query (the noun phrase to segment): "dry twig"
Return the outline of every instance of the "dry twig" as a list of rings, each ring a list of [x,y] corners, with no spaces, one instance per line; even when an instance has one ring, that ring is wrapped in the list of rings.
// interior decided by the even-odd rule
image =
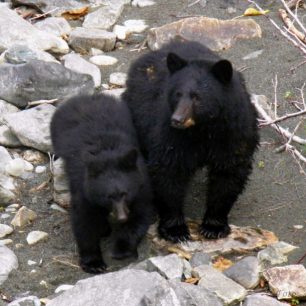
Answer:
[[[285,24],[288,28],[288,29],[291,33],[296,35],[303,43],[306,43],[306,34],[305,34],[300,31],[295,27],[293,22],[292,21],[288,16],[285,10],[283,9],[279,9],[280,16]]]
[[[306,58],[306,48],[305,44],[301,41],[294,35],[290,32],[291,36],[287,33],[288,29],[283,29],[271,18],[266,14],[263,14],[264,17],[268,19],[271,23],[280,33],[283,36],[288,40],[296,47],[302,51]],[[260,12],[264,12],[264,11],[256,2],[252,0],[248,0],[249,3],[251,3],[256,6],[258,10],[262,11]]]

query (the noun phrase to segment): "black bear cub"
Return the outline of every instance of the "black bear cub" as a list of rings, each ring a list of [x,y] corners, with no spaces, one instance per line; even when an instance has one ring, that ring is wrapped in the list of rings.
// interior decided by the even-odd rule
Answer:
[[[228,215],[235,201],[244,188],[252,168],[253,154],[259,143],[256,111],[251,102],[241,74],[234,70],[230,62],[221,58],[206,47],[196,42],[175,40],[163,46],[160,50],[148,52],[133,63],[128,74],[127,89],[123,96],[131,111],[134,124],[138,133],[141,149],[147,161],[154,194],[154,201],[159,214],[159,233],[161,237],[174,242],[188,240],[190,235],[184,220],[183,204],[186,188],[195,171],[200,167],[206,166],[208,170],[208,179],[206,209],[200,231],[204,237],[213,239],[227,236],[230,232],[228,221]]]
[[[99,245],[101,237],[107,236],[112,232],[107,218],[112,211],[116,218],[121,224],[114,243],[113,257],[119,259],[131,256],[137,256],[137,246],[145,234],[151,221],[152,204],[151,199],[151,191],[147,172],[143,158],[139,151],[137,138],[128,109],[125,103],[104,95],[82,96],[72,98],[57,109],[51,121],[51,136],[55,154],[63,158],[68,179],[71,196],[71,221],[79,252],[81,268],[88,273],[100,273],[106,268]]]

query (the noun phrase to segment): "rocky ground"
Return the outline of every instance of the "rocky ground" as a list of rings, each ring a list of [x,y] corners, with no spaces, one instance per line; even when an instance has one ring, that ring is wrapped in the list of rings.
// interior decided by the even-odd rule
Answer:
[[[306,251],[306,212],[304,208],[306,196],[306,182],[296,161],[286,152],[277,154],[273,151],[283,141],[269,126],[261,130],[261,146],[256,156],[254,171],[247,188],[232,211],[230,221],[238,227],[228,239],[208,244],[198,238],[188,245],[171,246],[157,239],[154,227],[140,247],[138,264],[122,269],[133,261],[111,261],[109,254],[111,238],[101,243],[111,273],[91,278],[78,268],[76,248],[69,224],[67,187],[60,160],[53,162],[49,131],[49,123],[56,106],[70,96],[81,93],[107,92],[118,96],[124,90],[125,74],[132,60],[147,50],[145,38],[150,48],[156,48],[179,26],[181,36],[202,41],[233,62],[236,68],[242,70],[251,93],[267,96],[269,102],[274,99],[274,88],[271,81],[278,75],[279,114],[285,114],[293,109],[288,100],[298,100],[306,75],[305,65],[294,70],[304,59],[301,52],[282,37],[264,16],[251,17],[251,22],[244,17],[236,19],[234,25],[219,23],[218,31],[205,19],[192,20],[183,18],[204,16],[222,19],[230,19],[241,15],[250,5],[247,1],[207,0],[196,1],[178,0],[120,0],[48,1],[20,0],[0,4],[0,206],[0,305],[24,305],[20,299],[32,296],[25,305],[39,305],[50,301],[48,305],[217,305],[235,305],[242,301],[244,306],[257,305],[284,305],[272,295],[294,304],[306,297],[305,260],[299,260]],[[199,219],[203,213],[205,200],[205,170],[198,173],[186,198],[186,215],[192,219]],[[270,11],[269,15],[281,25],[277,12],[280,2],[260,0],[259,4]],[[282,268],[276,267],[288,261],[286,255],[294,249],[291,245],[298,247],[289,258],[289,266]],[[149,29],[166,25],[179,20],[185,24],[167,26],[153,31]],[[296,120],[284,122],[283,127],[295,128]],[[208,30],[209,39],[205,40],[199,33]],[[301,8],[301,20],[305,23],[306,10]],[[45,18],[37,18],[42,13],[51,13]],[[299,136],[305,136],[305,129],[299,129]],[[276,236],[290,244],[278,243]],[[301,152],[306,153],[305,146],[298,146]],[[246,39],[237,39],[242,31]],[[190,31],[190,26],[202,29]],[[57,17],[63,13],[67,20]]]

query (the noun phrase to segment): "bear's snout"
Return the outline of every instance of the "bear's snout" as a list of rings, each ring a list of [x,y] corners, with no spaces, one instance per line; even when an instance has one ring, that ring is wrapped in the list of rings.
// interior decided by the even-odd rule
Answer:
[[[193,108],[191,103],[183,101],[180,101],[177,106],[171,118],[171,126],[175,128],[181,129],[185,129],[195,125],[195,122],[193,118]]]

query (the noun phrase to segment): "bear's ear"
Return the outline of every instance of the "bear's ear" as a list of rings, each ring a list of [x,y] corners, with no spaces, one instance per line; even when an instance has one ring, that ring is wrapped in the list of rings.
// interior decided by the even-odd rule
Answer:
[[[136,164],[138,156],[138,152],[136,148],[135,148],[133,149],[132,149],[122,157],[120,158],[119,163],[119,167],[124,170],[132,170],[136,169]]]
[[[222,83],[224,84],[228,84],[231,80],[232,79],[233,71],[232,64],[227,60],[221,60],[216,63],[215,63],[211,69],[212,74]]]
[[[175,73],[175,72],[180,70],[186,66],[187,65],[187,61],[183,59],[174,53],[169,53],[167,57],[167,66],[171,74]]]

